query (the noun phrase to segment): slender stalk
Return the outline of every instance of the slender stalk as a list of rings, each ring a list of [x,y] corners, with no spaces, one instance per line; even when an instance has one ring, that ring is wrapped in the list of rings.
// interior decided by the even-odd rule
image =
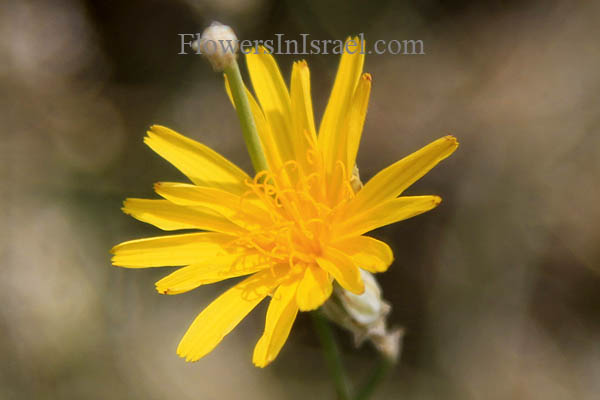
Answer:
[[[250,104],[247,96],[245,86],[242,79],[238,63],[234,60],[224,71],[227,77],[230,87],[237,114],[241,125],[244,139],[254,168],[257,173],[262,171],[267,170],[267,163],[262,149],[255,122],[250,108]]]
[[[333,378],[339,400],[350,400],[351,398],[349,382],[344,370],[340,354],[333,332],[329,323],[321,313],[320,311],[313,311],[311,314],[315,330],[322,346],[325,358]]]
[[[380,357],[380,361],[371,374],[363,386],[359,388],[358,392],[354,398],[354,400],[365,400],[369,399],[374,392],[377,387],[384,379],[393,366],[393,362],[385,357]]]

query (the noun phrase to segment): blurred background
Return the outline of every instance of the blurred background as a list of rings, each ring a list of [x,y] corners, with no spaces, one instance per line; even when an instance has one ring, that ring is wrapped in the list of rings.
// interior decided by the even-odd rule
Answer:
[[[266,303],[259,306],[214,352],[196,364],[187,364],[175,355],[176,345],[196,314],[231,283],[210,285],[181,296],[159,296],[152,285],[168,270],[123,270],[110,266],[109,248],[120,241],[159,234],[159,230],[121,214],[120,205],[125,197],[153,197],[153,182],[186,179],[142,143],[146,128],[158,122],[209,145],[250,171],[237,120],[223,89],[222,78],[198,55],[179,55],[179,33],[198,33],[214,19],[233,26],[241,39],[270,39],[278,32],[294,38],[305,32],[315,39],[340,39],[363,31],[367,40],[423,39],[426,55],[368,55],[365,68],[375,79],[358,162],[363,179],[438,137],[452,132],[462,143],[458,151],[410,189],[409,194],[440,194],[445,201],[433,212],[374,232],[393,246],[397,260],[387,273],[377,276],[392,307],[391,324],[406,328],[402,359],[374,396],[379,399],[597,399],[600,392],[600,95],[600,1],[419,0],[367,2],[288,0],[163,1],[3,0],[0,4],[0,62],[1,248],[3,261],[0,297],[0,399],[306,399],[334,399],[334,391],[309,319],[301,314],[280,357],[264,371],[251,366],[251,351],[262,330]],[[335,75],[338,55],[306,56],[312,70],[314,111],[321,116]],[[358,383],[375,361],[375,351],[367,345],[355,350],[347,332],[336,330],[351,378]],[[284,75],[289,77],[294,56],[277,56]]]

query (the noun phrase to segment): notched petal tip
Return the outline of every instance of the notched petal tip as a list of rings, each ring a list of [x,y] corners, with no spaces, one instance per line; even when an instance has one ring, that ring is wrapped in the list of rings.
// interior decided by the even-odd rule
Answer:
[[[162,287],[156,284],[155,285],[155,289],[159,294],[164,295],[168,295],[177,294],[172,292],[171,292],[169,288]]]
[[[358,35],[354,36],[348,36],[345,41],[344,46],[344,53],[350,54],[352,55],[356,54],[360,55],[364,57],[364,51],[365,40],[361,40],[361,37]],[[357,51],[350,53],[346,50],[349,48],[347,47],[349,42],[352,41],[363,50],[359,52]]]
[[[169,128],[162,125],[156,124],[152,124],[146,131],[146,136],[144,137],[144,141],[148,146],[153,140],[160,139],[166,139],[172,137],[181,137],[181,134]]]
[[[459,146],[459,143],[456,137],[452,135],[448,135],[443,138],[445,139],[452,144],[455,148]]]
[[[121,243],[114,246],[109,250],[109,254],[110,254],[114,255],[111,257],[111,265],[116,267],[129,268],[136,268],[130,265],[126,264],[125,264],[121,261],[119,261],[119,256],[118,251],[122,248],[125,243],[126,242],[122,243]]]
[[[131,216],[132,212],[130,208],[131,203],[131,199],[127,198],[122,203],[121,211],[126,214]]]
[[[372,75],[369,73],[363,73],[361,77],[362,80],[372,82]]]
[[[302,59],[302,60],[295,61],[294,64],[298,67],[304,69],[304,68],[308,68],[308,65],[306,60]]]
[[[177,351],[177,355],[180,357],[185,359],[185,362],[190,363],[192,363],[197,361],[201,358],[191,357],[190,355],[183,351],[178,347]]]
[[[158,193],[164,188],[164,182],[157,182],[153,184],[153,190]]]
[[[252,51],[246,54],[246,56],[251,55],[268,55],[273,54],[267,48],[261,45],[257,46],[259,47],[255,47],[255,51]]]
[[[254,355],[252,361],[252,362],[254,366],[262,369],[269,365],[273,360],[269,360],[266,358],[260,357],[260,359],[257,358],[256,355]]]
[[[182,348],[182,343],[180,342],[176,350],[176,354],[180,357],[185,359],[186,362],[191,362],[192,360],[187,351]]]
[[[121,267],[125,266],[123,264],[119,262],[119,256],[117,253],[121,245],[115,245],[117,246],[113,246],[109,251],[110,254],[112,254],[111,260],[111,265],[113,266],[117,266]]]
[[[147,141],[152,140],[153,136],[157,136],[161,134],[160,130],[164,130],[169,129],[161,125],[153,124],[146,131],[146,135],[144,138],[144,142],[147,143]]]
[[[160,133],[160,131],[171,131],[171,129],[165,126],[158,124],[152,124],[149,129],[149,131],[151,131],[155,133]]]

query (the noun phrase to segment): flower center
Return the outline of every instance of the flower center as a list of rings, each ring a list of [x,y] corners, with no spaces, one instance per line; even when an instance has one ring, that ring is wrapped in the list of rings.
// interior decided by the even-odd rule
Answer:
[[[273,263],[287,263],[292,268],[302,268],[309,264],[314,264],[316,259],[332,239],[331,223],[336,210],[340,205],[353,196],[353,192],[343,170],[341,170],[337,182],[345,183],[337,186],[344,189],[332,195],[330,186],[322,169],[310,164],[303,167],[298,161],[289,160],[276,173],[264,171],[256,175],[254,179],[246,183],[249,189],[245,196],[257,200],[265,214],[264,223],[250,229],[247,235],[240,237],[239,244],[252,247],[272,259]]]

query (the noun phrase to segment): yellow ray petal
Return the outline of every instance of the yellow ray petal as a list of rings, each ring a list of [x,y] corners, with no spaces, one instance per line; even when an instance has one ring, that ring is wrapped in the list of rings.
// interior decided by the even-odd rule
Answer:
[[[350,54],[345,51],[341,59],[337,72],[336,78],[328,103],[320,125],[318,139],[319,147],[323,153],[325,161],[326,168],[329,173],[334,170],[338,157],[337,158],[339,144],[347,142],[347,133],[344,129],[345,123],[358,81],[361,74],[364,62],[364,56],[360,51]],[[360,44],[358,38],[348,38],[346,43],[353,40]],[[345,44],[344,49],[347,48]]]
[[[320,306],[329,298],[332,292],[332,283],[328,273],[323,269],[313,266],[308,266],[303,277],[302,278],[298,287],[296,300],[301,311],[309,311],[317,309]]]
[[[365,236],[351,237],[353,238],[344,239],[334,244],[333,246],[350,256],[354,263],[360,268],[373,273],[382,272],[386,271],[393,261],[393,253],[390,247],[385,243],[371,237]]]
[[[319,266],[334,277],[339,284],[344,288],[349,291],[356,294],[362,294],[364,291],[364,283],[361,276],[359,268],[354,264],[351,258],[339,250],[329,247],[324,250],[322,256],[317,258],[316,260]]]
[[[295,159],[305,167],[308,165],[307,160],[307,152],[310,148],[314,147],[317,142],[312,103],[310,85],[310,72],[306,61],[294,62],[292,71],[290,93],[291,100],[292,122],[294,132],[292,136],[295,155]]]
[[[335,204],[339,201],[340,196],[345,189],[344,185],[351,176],[354,167],[367,110],[371,87],[371,78],[370,74],[363,74],[360,79],[347,111],[341,130],[346,137],[340,138],[340,142],[335,146],[332,155],[336,163],[343,163],[343,170],[339,170],[339,165],[336,165],[336,170],[329,177],[328,191],[330,200]]]
[[[361,235],[377,228],[410,218],[435,208],[441,202],[441,198],[437,196],[403,196],[382,203],[370,209],[361,212],[355,216],[345,221],[341,221],[335,228],[338,233],[338,238],[344,238]]]
[[[156,282],[155,286],[157,291],[162,294],[180,294],[194,289],[202,285],[213,283],[227,279],[247,275],[268,268],[272,266],[272,261],[268,258],[261,254],[243,254],[223,254],[202,260],[201,262],[181,268]]]
[[[155,191],[164,198],[171,201],[176,204],[186,206],[201,206],[215,211],[227,218],[247,228],[253,225],[269,222],[268,216],[263,204],[254,196],[250,193],[249,195],[239,196],[220,189],[203,186],[198,186],[190,184],[167,182],[160,182],[155,184]]]
[[[111,249],[113,265],[130,268],[136,268],[189,265],[225,253],[224,248],[236,238],[222,233],[207,232],[193,233],[149,238],[127,241],[115,246]]]
[[[262,148],[270,170],[278,170],[282,164],[282,158],[279,152],[277,141],[273,134],[273,132],[260,107],[254,97],[246,87],[246,92],[257,129]],[[235,106],[228,81],[225,74],[225,85],[228,96],[234,108]]]
[[[455,151],[458,146],[457,140],[452,136],[446,136],[435,141],[381,171],[365,184],[365,185],[358,193],[351,206],[352,211],[374,207],[380,203],[394,198],[398,196],[407,188],[427,173],[436,165]]]
[[[130,198],[125,201],[122,210],[127,214],[139,220],[153,225],[159,228],[167,231],[184,229],[194,229],[207,230],[231,234],[238,234],[244,232],[245,230],[218,213],[209,209],[200,207],[193,207],[177,205],[167,200],[158,200]]]
[[[238,323],[280,283],[282,274],[279,270],[274,273],[270,270],[255,273],[221,295],[215,300],[198,315],[182,339],[177,349],[177,354],[189,361],[197,361],[215,348],[228,333],[236,327]]]
[[[260,47],[257,52],[251,52],[246,55],[247,64],[254,91],[262,109],[265,117],[273,132],[273,137],[276,143],[283,162],[294,158],[291,125],[291,105],[289,93],[278,67],[274,59],[264,48]]]
[[[372,83],[372,78],[370,74],[366,73],[361,76],[353,97],[348,116],[346,129],[347,139],[344,143],[344,150],[339,157],[345,162],[347,172],[349,177],[355,164],[356,157],[358,150],[365,120],[369,101]]]
[[[237,194],[241,194],[247,190],[244,182],[249,178],[247,174],[215,151],[202,144],[177,133],[163,126],[155,125],[148,130],[145,143],[157,153],[172,164],[196,184],[217,187],[230,191]]]
[[[297,315],[298,309],[296,302],[296,292],[298,285],[298,280],[281,284],[274,293],[268,308],[264,333],[256,344],[253,355],[253,363],[258,367],[264,367],[275,359],[288,337],[295,319]]]

